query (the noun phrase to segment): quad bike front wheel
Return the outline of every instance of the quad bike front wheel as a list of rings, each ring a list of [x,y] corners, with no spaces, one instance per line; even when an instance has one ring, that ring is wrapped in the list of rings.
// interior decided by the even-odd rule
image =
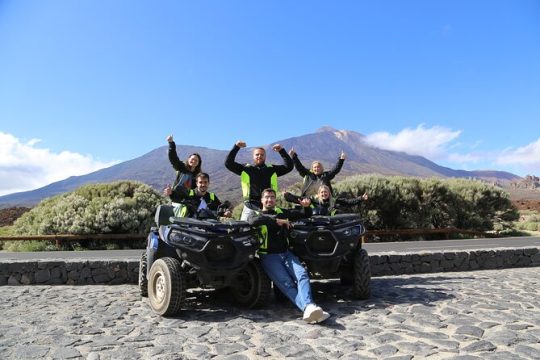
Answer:
[[[185,275],[182,271],[180,263],[176,258],[165,257],[155,261],[151,267],[148,278],[148,296],[151,308],[158,314],[164,316],[175,315],[180,309],[181,305],[185,298],[186,294],[186,284]]]
[[[235,278],[233,283],[230,288],[230,292],[235,302],[243,307],[252,308],[263,307],[269,303],[271,295],[271,281],[263,270],[259,260],[258,259],[249,262],[243,269],[239,271]]]
[[[147,269],[148,266],[147,261],[147,257],[146,250],[141,256],[140,262],[139,265],[139,273],[138,282],[140,295],[143,297],[148,297],[148,290]]]
[[[370,262],[368,254],[365,249],[360,249],[354,254],[353,265],[352,294],[355,299],[368,299],[370,296],[370,285],[371,275]]]

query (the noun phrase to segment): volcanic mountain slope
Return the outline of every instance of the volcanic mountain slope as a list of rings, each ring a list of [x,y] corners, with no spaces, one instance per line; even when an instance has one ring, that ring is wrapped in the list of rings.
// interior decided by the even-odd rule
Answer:
[[[362,134],[352,131],[334,129],[330,127],[323,127],[314,133],[275,141],[287,149],[294,148],[303,164],[309,168],[312,160],[320,160],[327,170],[334,166],[342,150],[346,153],[347,159],[340,174],[335,180],[338,181],[347,175],[373,173],[385,175],[396,175],[426,177],[458,177],[483,179],[493,183],[505,184],[521,178],[513,174],[499,171],[472,171],[456,170],[441,166],[420,156],[409,155],[405,153],[379,149],[367,144]],[[126,179],[137,180],[148,184],[160,191],[167,184],[174,180],[175,174],[168,160],[167,153],[167,146],[163,146],[139,157],[86,175],[71,177],[35,190],[0,196],[0,207],[21,206],[32,206],[45,198],[76,189],[82,185],[90,183],[107,182]],[[201,154],[203,161],[203,170],[211,175],[211,190],[217,193],[220,198],[237,202],[241,200],[239,176],[229,171],[223,166],[228,150],[218,150],[188,145],[177,145],[177,152],[181,160],[185,159],[189,153],[197,152]],[[293,171],[280,179],[280,186],[285,187],[301,180],[297,172]],[[251,148],[240,149],[236,160],[241,163],[251,163]],[[262,145],[267,150],[269,163],[282,163],[280,156],[271,150],[272,144]]]

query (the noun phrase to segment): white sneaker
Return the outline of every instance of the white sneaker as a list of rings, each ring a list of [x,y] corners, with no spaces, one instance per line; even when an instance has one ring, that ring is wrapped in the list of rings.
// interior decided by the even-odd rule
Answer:
[[[321,317],[316,321],[316,323],[320,323],[326,320],[330,317],[330,314],[328,312],[324,311],[323,312],[323,313]]]
[[[305,309],[304,311],[303,318],[304,321],[311,324],[313,323],[317,323],[324,315],[323,309],[319,307],[314,304],[308,304]]]

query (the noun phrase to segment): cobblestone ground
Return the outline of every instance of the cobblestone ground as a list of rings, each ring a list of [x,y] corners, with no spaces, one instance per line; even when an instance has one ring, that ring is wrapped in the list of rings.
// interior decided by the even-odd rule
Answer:
[[[287,303],[273,304],[264,310],[242,310],[229,304],[226,294],[209,291],[198,291],[191,293],[184,310],[174,318],[161,318],[151,311],[146,299],[141,300],[136,285],[98,286],[0,286],[0,359],[256,359],[260,358],[355,359],[540,359],[540,268],[515,269],[374,278],[372,282],[372,299],[364,301],[350,300],[347,288],[334,281],[315,282],[313,289],[317,302],[334,315],[323,325],[306,325],[300,318],[300,312]]]

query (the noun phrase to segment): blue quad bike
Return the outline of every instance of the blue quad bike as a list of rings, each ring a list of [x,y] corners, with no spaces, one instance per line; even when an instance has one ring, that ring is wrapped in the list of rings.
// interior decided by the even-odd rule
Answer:
[[[307,267],[312,279],[324,279],[339,278],[342,285],[352,286],[352,298],[357,299],[368,299],[370,295],[371,270],[368,253],[362,246],[361,235],[366,231],[359,216],[355,214],[340,214],[332,216],[314,216],[294,222],[292,229],[289,234],[289,244],[291,249]],[[277,297],[282,296],[276,292]]]
[[[148,297],[151,308],[159,315],[170,316],[179,312],[186,297],[186,290],[192,288],[228,289],[235,303],[244,307],[262,307],[269,302],[271,295],[271,282],[264,272],[256,255],[259,245],[255,230],[246,222],[232,220],[218,221],[215,214],[205,210],[193,212],[194,217],[175,217],[173,207],[169,205],[159,205],[155,215],[155,225],[148,234],[146,251],[141,256],[139,268],[139,284],[140,294],[144,297]]]

